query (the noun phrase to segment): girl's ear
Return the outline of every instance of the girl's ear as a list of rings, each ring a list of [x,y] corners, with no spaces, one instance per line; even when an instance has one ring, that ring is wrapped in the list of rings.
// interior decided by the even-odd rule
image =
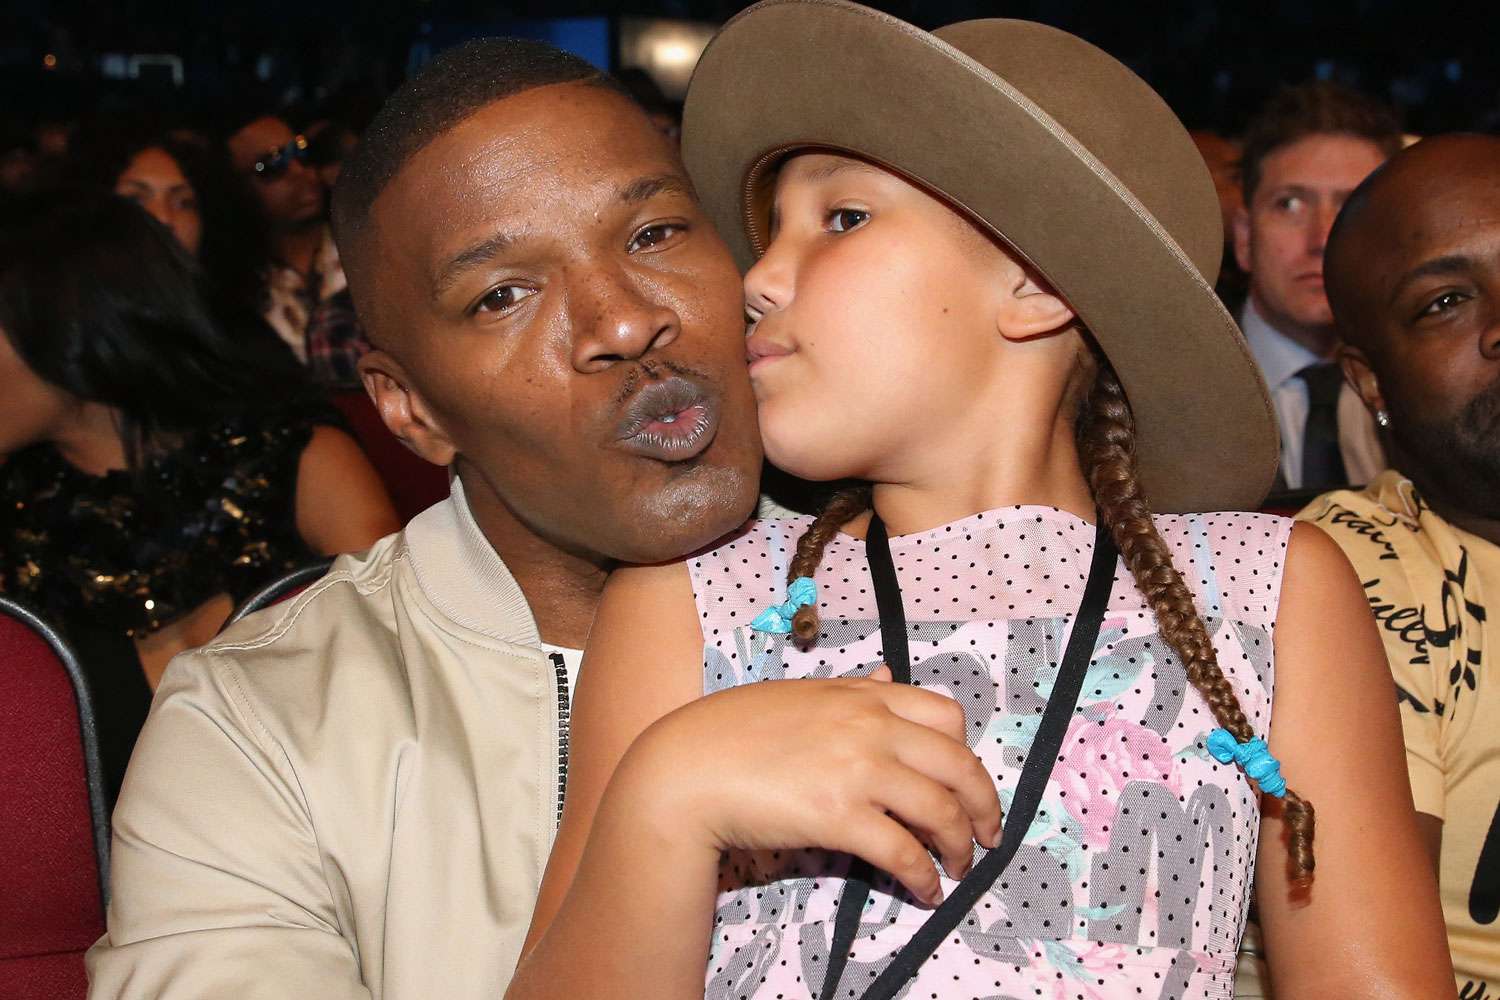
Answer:
[[[1006,340],[1021,341],[1057,332],[1071,325],[1076,320],[1076,313],[1061,296],[1019,264],[1012,263],[1014,270],[1005,276],[1006,286],[1001,295],[996,321],[998,331]]]

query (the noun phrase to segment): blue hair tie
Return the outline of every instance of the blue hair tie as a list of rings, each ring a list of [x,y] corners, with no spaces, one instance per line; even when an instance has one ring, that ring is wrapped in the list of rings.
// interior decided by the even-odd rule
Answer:
[[[1206,742],[1209,753],[1222,764],[1237,763],[1247,775],[1256,781],[1262,792],[1278,797],[1284,797],[1288,786],[1281,774],[1279,761],[1271,754],[1265,741],[1259,737],[1240,743],[1227,729],[1217,728],[1209,733]]]
[[[781,604],[773,606],[760,613],[751,623],[750,627],[758,631],[785,635],[790,633],[792,628],[792,620],[798,609],[815,604],[817,597],[816,584],[812,578],[804,576],[791,581],[787,591],[787,600]]]

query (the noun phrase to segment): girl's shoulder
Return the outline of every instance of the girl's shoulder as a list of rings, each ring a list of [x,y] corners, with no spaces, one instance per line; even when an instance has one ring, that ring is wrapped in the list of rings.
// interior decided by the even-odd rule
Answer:
[[[1172,561],[1208,615],[1271,628],[1276,620],[1283,576],[1294,519],[1278,515],[1243,511],[1224,511],[1156,515],[1154,521],[1172,556]]]

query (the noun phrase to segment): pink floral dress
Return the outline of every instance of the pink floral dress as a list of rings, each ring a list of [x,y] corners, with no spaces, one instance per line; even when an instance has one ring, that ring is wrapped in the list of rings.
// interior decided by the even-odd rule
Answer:
[[[1216,724],[1121,563],[1078,707],[1035,819],[1011,865],[899,996],[996,999],[1231,998],[1234,962],[1247,910],[1260,818],[1257,793],[1238,768],[1211,759],[1203,743]],[[983,513],[922,533],[890,539],[908,625],[913,684],[947,692],[965,707],[970,745],[993,773],[1003,805],[1008,804],[1052,685],[1088,571],[1095,531],[1093,525],[1051,507],[1012,507]],[[748,626],[761,610],[784,599],[788,561],[809,518],[761,521],[689,564],[705,641],[705,693],[760,680],[863,675],[882,663],[880,626],[863,542],[843,535],[830,544],[817,575],[823,636],[811,652]],[[820,990],[849,856],[810,850],[729,856],[722,867],[706,986],[707,1000],[813,997]],[[1160,516],[1155,520],[1211,631],[1219,659],[1257,732],[1267,732],[1272,704],[1274,623],[1291,521],[1250,512]],[[878,872],[837,995],[856,998],[931,912]]]

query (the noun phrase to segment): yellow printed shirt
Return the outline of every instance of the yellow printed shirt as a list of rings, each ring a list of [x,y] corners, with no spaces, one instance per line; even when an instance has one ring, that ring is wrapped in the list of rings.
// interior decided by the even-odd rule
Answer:
[[[1500,649],[1500,608],[1489,609],[1490,594],[1500,594],[1500,547],[1444,520],[1426,505],[1409,479],[1389,469],[1362,490],[1337,491],[1318,498],[1298,516],[1327,532],[1346,554],[1361,579],[1383,641],[1396,684],[1415,809],[1443,820],[1440,889],[1461,1000],[1500,1000],[1500,742],[1500,677],[1487,676]]]

